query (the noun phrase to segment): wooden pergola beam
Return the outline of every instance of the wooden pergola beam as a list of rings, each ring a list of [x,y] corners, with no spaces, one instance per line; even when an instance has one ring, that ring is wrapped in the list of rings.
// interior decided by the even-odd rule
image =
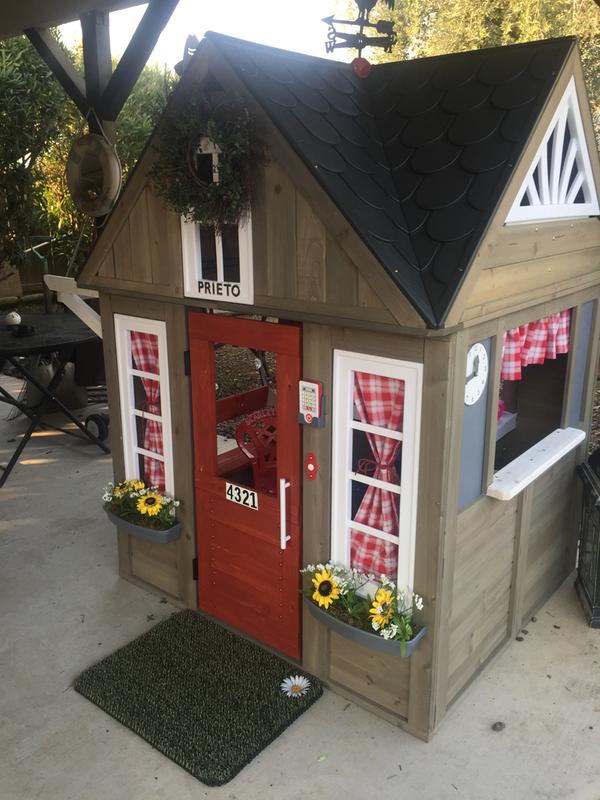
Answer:
[[[93,9],[101,11],[115,11],[142,4],[146,0],[3,0],[0,4],[0,39],[21,35],[26,28],[46,29],[59,26],[79,19],[82,14]]]
[[[108,120],[115,120],[131,92],[159,37],[177,5],[178,0],[150,0],[148,7],[110,79],[103,93],[101,104],[102,118]]]
[[[40,30],[33,28],[28,28],[24,32],[31,43],[48,66],[67,94],[75,104],[83,116],[87,114],[89,107],[89,103],[86,97],[86,89],[84,80],[49,30]]]
[[[101,11],[91,11],[82,15],[80,19],[82,34],[85,83],[86,95],[90,106],[97,110],[101,107],[101,99],[112,74],[112,67],[110,43],[109,13]]]

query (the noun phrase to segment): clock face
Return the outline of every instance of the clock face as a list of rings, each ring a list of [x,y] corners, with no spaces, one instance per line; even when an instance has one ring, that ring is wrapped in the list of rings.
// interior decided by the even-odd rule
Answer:
[[[470,406],[476,403],[483,394],[487,382],[488,372],[488,355],[484,345],[480,343],[476,343],[470,347],[467,354],[465,391],[464,400],[465,404]]]

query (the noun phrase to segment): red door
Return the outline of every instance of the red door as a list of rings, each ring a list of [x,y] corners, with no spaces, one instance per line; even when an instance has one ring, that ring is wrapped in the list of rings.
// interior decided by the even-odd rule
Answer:
[[[300,659],[300,525],[301,479],[300,427],[297,420],[298,381],[300,377],[300,328],[293,326],[190,312],[189,325],[194,437],[199,607],[219,620],[294,658]]]

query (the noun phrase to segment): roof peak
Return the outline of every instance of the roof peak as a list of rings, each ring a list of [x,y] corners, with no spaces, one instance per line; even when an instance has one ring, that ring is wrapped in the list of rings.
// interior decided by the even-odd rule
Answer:
[[[379,71],[402,64],[427,63],[455,58],[464,58],[481,56],[482,54],[489,55],[500,52],[505,53],[532,48],[554,46],[560,43],[575,45],[577,41],[577,36],[563,36],[502,45],[497,45],[467,50],[460,50],[449,53],[393,60],[372,64],[372,71]],[[334,65],[352,70],[352,62],[347,62],[264,44],[218,32],[209,30],[205,32],[204,39],[211,41],[220,41],[247,48],[302,60],[308,60],[321,63],[325,65]]]
[[[350,64],[282,50],[210,32],[207,37],[217,52],[225,59],[381,263],[387,273],[432,328],[443,324],[535,125],[576,40],[568,37],[376,65],[366,80],[356,77]]]

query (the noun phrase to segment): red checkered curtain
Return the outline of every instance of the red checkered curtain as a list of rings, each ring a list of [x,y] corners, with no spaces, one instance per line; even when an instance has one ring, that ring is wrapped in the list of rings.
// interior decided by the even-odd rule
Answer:
[[[156,374],[157,380],[145,378],[141,379],[146,398],[144,411],[157,416],[161,416],[160,398],[158,337],[154,334],[135,331],[131,331],[131,349],[132,357],[135,368],[141,371]],[[155,420],[145,418],[144,423],[144,432],[143,445],[144,449],[163,455],[162,427],[161,423]],[[144,479],[147,484],[161,491],[165,491],[165,476],[164,463],[157,459],[144,456]]]
[[[398,379],[360,372],[354,372],[354,405],[361,422],[395,431],[402,431],[404,401],[404,381]],[[398,545],[358,530],[351,530],[351,566],[365,573],[384,574],[395,580],[398,568]],[[353,520],[395,536],[399,536],[399,493],[369,485]],[[372,452],[373,459],[361,459],[358,470],[364,472],[371,472],[374,478],[394,484],[399,484],[399,477],[394,463],[401,445],[401,441],[367,431],[366,435]]]
[[[570,327],[570,310],[566,310],[556,314],[545,317],[533,322],[509,330],[504,333],[501,372],[501,379],[513,381],[522,379],[522,368],[532,364],[542,364],[548,359],[554,359],[560,354],[568,353],[569,349]]]

